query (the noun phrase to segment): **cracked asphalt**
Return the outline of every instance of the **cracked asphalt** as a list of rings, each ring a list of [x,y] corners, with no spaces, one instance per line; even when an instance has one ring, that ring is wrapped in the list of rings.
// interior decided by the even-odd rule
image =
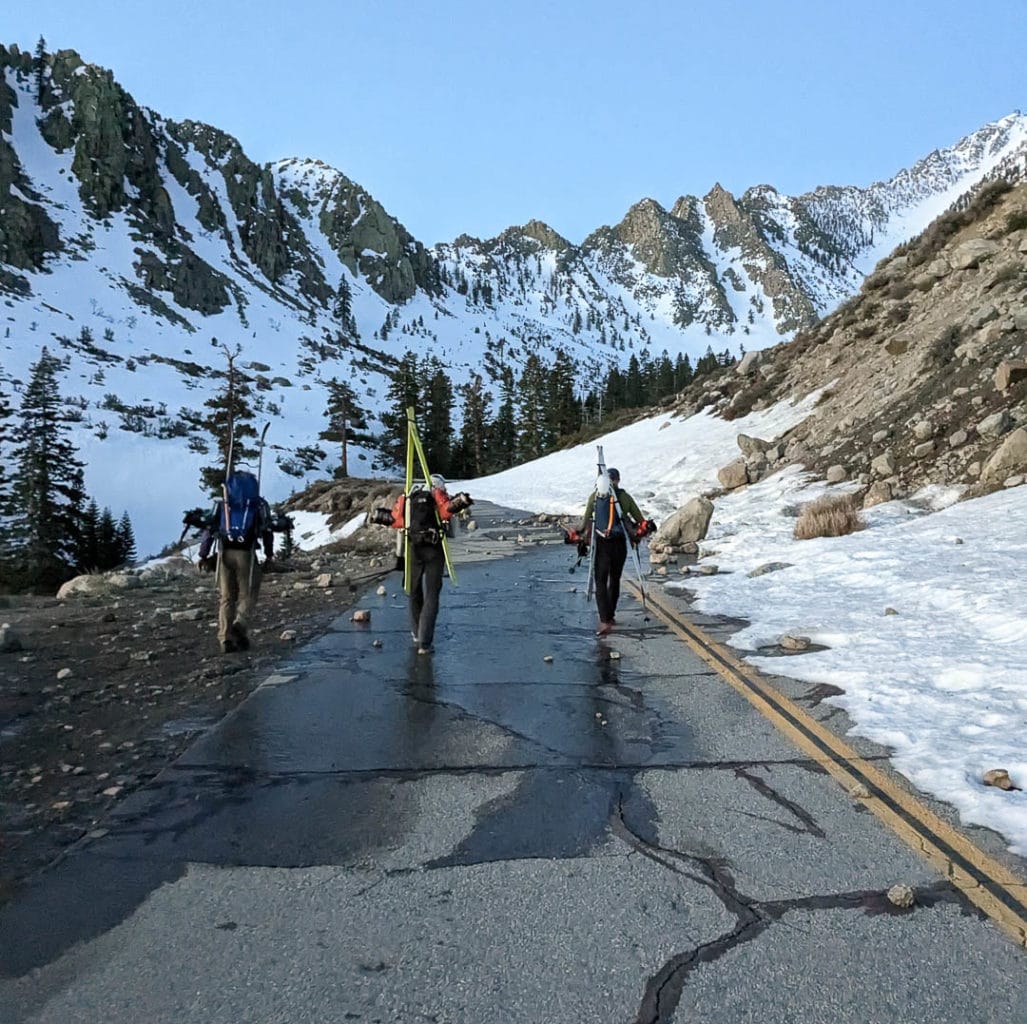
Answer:
[[[225,1022],[452,1022],[647,1024],[682,1022],[785,1024],[1019,1024],[1027,1019],[1027,957],[986,918],[783,737],[668,631],[623,598],[617,633],[600,641],[583,595],[585,578],[563,546],[524,546],[514,557],[478,560],[518,532],[482,516],[482,530],[457,542],[459,588],[445,585],[434,656],[418,656],[411,643],[399,576],[382,598],[371,592],[358,604],[373,611],[368,627],[342,618],[116,813],[102,836],[79,846],[0,913],[0,1020],[15,1022]],[[915,888],[915,906],[899,911],[884,895],[897,882]]]

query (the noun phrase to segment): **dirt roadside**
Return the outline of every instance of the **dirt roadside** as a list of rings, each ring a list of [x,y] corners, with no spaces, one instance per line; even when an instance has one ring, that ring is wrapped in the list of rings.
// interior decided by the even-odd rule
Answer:
[[[71,598],[0,597],[0,623],[7,623],[17,649],[0,652],[0,904],[6,901],[36,872],[55,860],[67,846],[102,830],[104,817],[118,801],[149,781],[196,737],[244,699],[295,647],[324,632],[333,620],[351,607],[359,591],[387,576],[395,561],[386,554],[349,552],[342,554],[299,555],[272,565],[264,577],[248,653],[221,656],[216,639],[217,598],[212,577],[179,559],[164,570],[134,577],[134,585]]]

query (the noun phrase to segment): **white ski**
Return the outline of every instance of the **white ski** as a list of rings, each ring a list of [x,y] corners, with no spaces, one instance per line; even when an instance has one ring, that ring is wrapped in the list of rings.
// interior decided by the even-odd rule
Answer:
[[[619,523],[622,530],[638,576],[639,588],[643,609],[647,612],[647,605],[641,564],[636,546],[632,542],[616,492],[607,475],[602,445],[597,445],[597,462],[598,474],[596,486],[596,496],[611,494]],[[595,520],[595,504],[594,502],[591,529],[590,562],[587,595],[590,601],[593,595],[594,584]]]

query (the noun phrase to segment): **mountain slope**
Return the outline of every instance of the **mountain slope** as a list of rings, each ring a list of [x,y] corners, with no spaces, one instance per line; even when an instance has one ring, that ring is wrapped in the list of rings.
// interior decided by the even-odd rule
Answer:
[[[173,532],[174,509],[196,503],[195,480],[214,448],[202,425],[202,408],[224,371],[221,346],[238,346],[257,389],[257,415],[274,421],[266,470],[269,493],[280,496],[298,479],[331,470],[336,458],[317,453],[329,377],[350,380],[376,425],[393,368],[406,349],[437,355],[456,382],[505,362],[517,370],[532,353],[551,361],[561,349],[589,385],[634,351],[700,354],[707,349],[761,349],[810,325],[853,292],[879,253],[923,228],[932,217],[987,174],[1022,173],[1027,120],[1014,114],[870,189],[828,187],[794,199],[763,185],[736,199],[717,186],[701,199],[682,196],[668,212],[652,199],[641,200],[616,226],[599,228],[577,247],[539,221],[509,229],[493,240],[463,237],[428,249],[362,187],[319,161],[295,159],[257,166],[230,134],[193,121],[174,122],[137,105],[110,73],[65,50],[42,59],[0,46],[0,286],[5,302],[0,384],[16,400],[44,344],[66,358],[63,389],[84,411],[78,439],[87,469],[87,487],[101,502],[129,508],[143,551]],[[138,490],[157,460],[168,482]],[[355,465],[373,466],[375,451],[355,452]]]

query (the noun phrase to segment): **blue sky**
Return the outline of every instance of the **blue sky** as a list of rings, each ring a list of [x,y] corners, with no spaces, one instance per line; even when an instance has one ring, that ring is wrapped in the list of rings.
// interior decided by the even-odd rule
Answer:
[[[1022,55],[1027,51],[1027,3],[1015,0],[953,0],[873,0],[839,5],[811,0],[675,2],[573,0],[502,3],[321,0],[292,1],[180,0],[174,4],[24,0],[0,18],[0,42],[30,48],[44,35],[50,49],[69,48],[110,69],[135,100],[173,118],[203,120],[232,133],[255,161],[298,156],[323,159],[365,187],[418,238],[429,244],[465,233],[485,237],[537,217],[576,243],[599,225],[617,223],[631,205],[647,195],[669,207],[680,194],[704,194],[716,181],[735,194],[762,182],[794,195],[821,184],[870,184],[1014,110],[1027,107]]]

